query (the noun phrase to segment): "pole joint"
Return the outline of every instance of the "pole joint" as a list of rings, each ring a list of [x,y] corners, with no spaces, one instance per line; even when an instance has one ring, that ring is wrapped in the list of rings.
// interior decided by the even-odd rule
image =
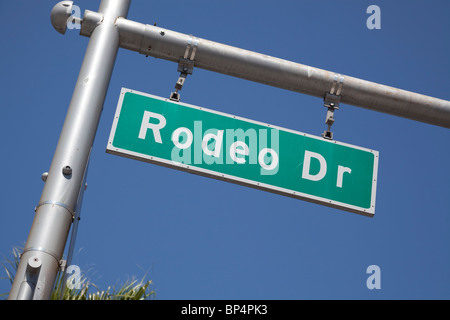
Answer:
[[[72,210],[72,208],[66,204],[56,201],[43,201],[39,203],[38,204],[35,208],[35,212],[36,212],[38,208],[44,205],[52,205],[61,207],[65,209],[71,214],[72,218],[72,223],[74,220],[76,215],[74,210]]]

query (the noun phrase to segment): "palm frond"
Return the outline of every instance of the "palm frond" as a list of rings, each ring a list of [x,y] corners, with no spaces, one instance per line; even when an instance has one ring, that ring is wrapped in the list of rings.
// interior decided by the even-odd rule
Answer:
[[[154,290],[150,290],[150,286],[152,283],[151,279],[146,281],[144,276],[140,281],[136,280],[130,280],[121,286],[117,292],[113,287],[113,291],[111,295],[111,300],[146,300],[157,294]]]
[[[16,271],[19,265],[20,259],[20,254],[21,250],[17,247],[14,247],[11,253],[12,253],[13,259],[10,259],[3,256],[4,260],[0,261],[0,263],[3,268],[6,275],[7,276],[0,277],[0,280],[9,280],[11,285],[13,283]],[[5,292],[7,293],[0,293],[0,297],[8,296],[9,292]]]

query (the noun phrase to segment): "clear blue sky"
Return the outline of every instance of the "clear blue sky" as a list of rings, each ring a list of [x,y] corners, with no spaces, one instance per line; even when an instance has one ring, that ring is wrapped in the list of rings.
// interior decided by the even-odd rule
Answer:
[[[380,156],[375,217],[371,218],[104,153],[108,139],[121,86],[168,98],[178,77],[177,64],[120,49],[92,153],[77,242],[77,252],[73,261],[101,288],[146,274],[153,280],[158,299],[450,299],[450,130],[347,105],[336,112],[333,130],[338,141],[377,150]],[[449,1],[358,1],[342,0],[298,1],[153,1],[133,0],[128,19],[158,26],[323,69],[444,99],[450,100]],[[50,12],[56,1],[0,1],[2,49],[0,53],[0,84],[1,100],[0,135],[2,178],[1,193],[0,253],[8,257],[12,248],[25,243],[42,190],[41,174],[49,169],[88,41],[75,30],[60,35],[50,25]],[[325,110],[320,99],[195,68],[181,92],[184,102],[319,136],[325,129]],[[381,30],[368,30],[366,9],[371,3],[381,7]],[[381,289],[368,290],[366,268],[371,265],[380,266]],[[79,0],[75,2],[82,9],[97,10],[100,1]],[[0,280],[0,294],[9,290],[9,281]]]

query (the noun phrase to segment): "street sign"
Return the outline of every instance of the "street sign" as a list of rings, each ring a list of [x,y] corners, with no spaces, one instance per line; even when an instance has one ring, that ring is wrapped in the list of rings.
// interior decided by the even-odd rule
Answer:
[[[106,151],[110,153],[173,168],[192,173],[251,187],[368,216],[374,216],[378,161],[378,151],[363,148],[235,116],[127,89],[122,88]]]

